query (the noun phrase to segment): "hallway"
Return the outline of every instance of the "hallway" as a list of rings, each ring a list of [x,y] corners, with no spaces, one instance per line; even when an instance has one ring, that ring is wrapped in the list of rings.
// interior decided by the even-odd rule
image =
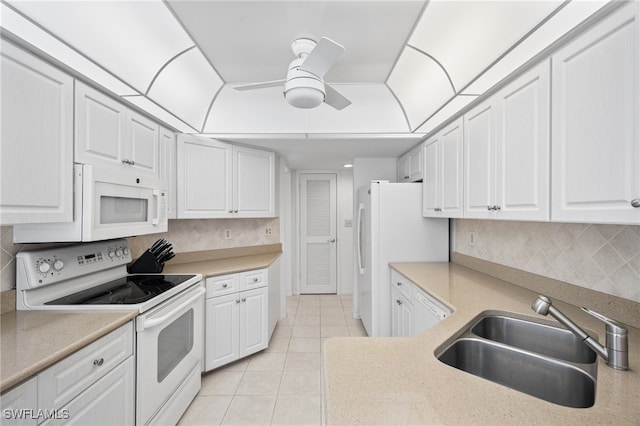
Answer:
[[[322,425],[322,348],[327,338],[341,336],[366,336],[362,323],[352,317],[352,296],[322,295],[287,296],[287,318],[278,322],[268,349],[202,376],[202,388],[180,421],[179,425]]]

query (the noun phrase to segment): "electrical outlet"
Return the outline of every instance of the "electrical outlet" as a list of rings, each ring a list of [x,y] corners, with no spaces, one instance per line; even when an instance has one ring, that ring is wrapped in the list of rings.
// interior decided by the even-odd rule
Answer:
[[[265,235],[272,235],[272,229],[271,227],[267,227],[266,229],[265,227]]]
[[[345,219],[344,224],[345,227],[352,227],[352,219]]]
[[[469,245],[471,246],[475,246],[476,240],[476,233],[475,231],[471,231],[469,234]]]
[[[226,240],[231,239],[231,230],[229,229],[225,229],[224,233],[225,237]]]

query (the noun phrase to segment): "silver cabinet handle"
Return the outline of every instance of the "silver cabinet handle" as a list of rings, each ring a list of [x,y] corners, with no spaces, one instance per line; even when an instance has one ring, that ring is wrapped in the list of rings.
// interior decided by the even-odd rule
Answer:
[[[234,213],[238,213],[238,210],[234,210]]]
[[[242,298],[242,302],[246,302],[247,299],[246,298]]]
[[[398,299],[396,299],[396,303],[399,305],[402,305],[402,301],[401,301]]]
[[[494,210],[500,211],[501,210],[501,206],[495,205],[494,208]]]
[[[253,280],[254,284],[255,283],[259,281],[257,277],[254,277]]]
[[[93,362],[94,365],[98,366],[98,367],[103,365],[104,361],[104,359],[102,358],[98,358],[100,359],[95,359]]]
[[[636,198],[631,201],[631,206],[635,208],[640,208],[640,198]]]
[[[488,212],[489,211],[493,210],[493,207],[488,205],[487,208]]]
[[[332,243],[336,242],[336,239],[334,238],[330,239],[326,242]]]
[[[240,302],[240,300],[238,299],[234,301],[236,302],[234,303],[239,304]]]
[[[400,286],[403,284],[400,282],[395,283],[398,285],[396,286]]]
[[[223,289],[224,288],[227,288],[229,286],[227,285],[229,284],[226,283],[222,284]]]

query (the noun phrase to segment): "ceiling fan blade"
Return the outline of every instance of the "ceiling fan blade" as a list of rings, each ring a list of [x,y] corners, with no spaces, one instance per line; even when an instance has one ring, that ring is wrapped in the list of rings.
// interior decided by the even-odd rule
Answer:
[[[341,110],[350,105],[352,103],[349,100],[328,84],[325,84],[325,103],[329,105],[338,110]]]
[[[282,86],[286,80],[282,79],[280,80],[269,81],[258,83],[256,83],[232,87],[236,90],[242,91],[258,89],[265,88],[273,87]]]
[[[309,72],[321,78],[325,75],[327,71],[331,68],[338,58],[345,50],[343,46],[323,36],[310,53],[305,59],[300,66],[301,70]]]

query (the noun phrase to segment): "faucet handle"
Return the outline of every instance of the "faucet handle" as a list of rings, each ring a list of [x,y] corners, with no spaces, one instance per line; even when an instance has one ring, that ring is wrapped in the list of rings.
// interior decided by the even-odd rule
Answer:
[[[591,310],[585,307],[580,308],[585,312],[589,314],[599,320],[605,323],[607,332],[619,335],[627,335],[628,331],[625,325],[615,320],[609,318],[604,315],[597,312]]]

